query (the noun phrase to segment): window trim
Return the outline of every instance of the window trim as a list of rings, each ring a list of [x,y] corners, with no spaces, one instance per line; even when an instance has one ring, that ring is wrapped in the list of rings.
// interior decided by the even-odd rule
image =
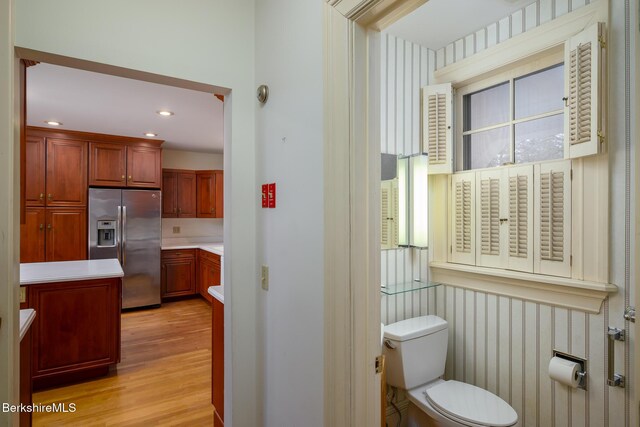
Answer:
[[[454,160],[454,172],[466,171],[464,167],[464,144],[463,140],[464,130],[464,96],[473,93],[507,82],[511,83],[509,91],[510,98],[509,102],[510,116],[513,116],[514,104],[514,87],[513,80],[549,68],[564,62],[564,46],[557,46],[535,56],[528,61],[507,67],[501,71],[483,79],[467,84],[454,85],[454,148],[453,152]],[[565,109],[545,113],[523,119],[513,120],[484,128],[484,130],[511,125],[516,123],[523,122],[558,114]],[[513,155],[515,142],[512,128],[510,130],[511,162],[514,162]]]

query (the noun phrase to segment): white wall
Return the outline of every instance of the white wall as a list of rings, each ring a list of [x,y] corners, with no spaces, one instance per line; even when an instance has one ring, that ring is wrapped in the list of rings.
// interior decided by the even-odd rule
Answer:
[[[226,363],[233,372],[233,383],[225,382],[227,398],[232,397],[234,405],[225,411],[226,421],[239,425],[259,425],[258,402],[262,402],[261,391],[255,387],[257,361],[256,334],[256,302],[258,279],[255,256],[257,194],[255,182],[255,127],[254,0],[223,1],[223,0],[176,2],[165,0],[115,0],[107,2],[76,0],[49,1],[45,0],[16,0],[16,45],[20,47],[202,83],[231,88],[233,93],[224,102],[231,113],[230,126],[225,127],[225,170],[227,174],[225,185],[226,204],[225,209],[225,283],[233,285],[227,287],[225,318]],[[225,124],[228,117],[225,110]]]
[[[315,0],[259,0],[256,4],[256,84],[269,84],[270,98],[266,104],[256,108],[258,184],[277,182],[277,209],[261,209],[258,216],[259,240],[259,263],[270,267],[270,291],[261,291],[260,306],[263,321],[262,332],[265,351],[262,358],[264,426],[323,426],[323,420],[324,283],[323,272],[323,89],[322,2]]]
[[[162,167],[170,169],[181,169],[204,170],[223,170],[223,154],[208,153],[178,150],[162,149]]]

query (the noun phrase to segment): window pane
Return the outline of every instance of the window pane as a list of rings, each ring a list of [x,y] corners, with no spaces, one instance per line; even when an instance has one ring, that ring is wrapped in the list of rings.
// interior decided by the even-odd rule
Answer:
[[[564,133],[563,114],[558,114],[553,116],[521,123],[515,125],[515,163],[524,163],[564,158]]]
[[[509,132],[510,126],[502,127],[465,136],[464,138],[465,150],[467,157],[465,163],[465,169],[473,169],[493,167],[498,166],[511,161],[510,155],[511,147]]]
[[[562,64],[515,80],[515,115],[516,119],[528,117],[556,110],[561,110],[564,106],[564,102],[562,99],[564,95],[564,67]]]
[[[464,96],[464,131],[473,130],[510,121],[509,112],[509,83],[507,82],[491,88],[490,88],[468,95]]]

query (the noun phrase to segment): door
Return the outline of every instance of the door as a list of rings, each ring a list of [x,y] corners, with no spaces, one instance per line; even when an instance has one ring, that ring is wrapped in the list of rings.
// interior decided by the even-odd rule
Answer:
[[[64,207],[69,206],[86,206],[87,188],[87,143],[79,140],[55,139],[47,138],[46,177],[46,206]]]
[[[127,146],[127,187],[154,188],[160,188],[162,179],[161,160],[161,149],[156,147],[136,146]]]
[[[87,240],[86,209],[82,208],[46,208],[46,261],[60,261],[85,260],[87,256]]]
[[[196,171],[197,205],[197,218],[214,218],[216,213],[215,210],[215,180],[213,171]]]
[[[126,185],[126,151],[127,147],[125,145],[91,142],[89,145],[89,185],[94,186],[107,186],[122,187]]]
[[[214,170],[215,182],[215,207],[214,205],[215,213],[215,218],[224,218],[224,174],[222,170]]]
[[[177,173],[172,171],[163,171],[162,178],[162,217],[167,218],[173,218],[177,217],[177,189],[178,191],[177,182]]]
[[[25,178],[25,206],[45,206],[45,193],[46,155],[45,142],[44,138],[28,136],[26,139],[25,154],[26,163],[25,166],[26,171]]]
[[[144,190],[122,190],[122,264],[125,276],[123,282],[123,308],[139,307],[160,304],[160,275],[161,237],[161,220],[160,191]]]
[[[178,217],[183,218],[196,218],[196,204],[197,206],[196,197],[197,190],[196,181],[196,176],[195,172],[181,172],[177,174],[177,185],[178,213]]]
[[[25,212],[25,223],[20,226],[21,230],[20,237],[20,263],[41,262],[46,262],[45,251],[45,208],[26,207]]]

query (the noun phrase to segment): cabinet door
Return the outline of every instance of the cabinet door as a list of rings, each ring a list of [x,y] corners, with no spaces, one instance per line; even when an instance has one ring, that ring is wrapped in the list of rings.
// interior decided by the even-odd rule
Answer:
[[[91,142],[89,145],[89,185],[94,186],[105,186],[124,187],[126,183],[126,145]]]
[[[87,143],[84,141],[47,138],[46,179],[47,206],[63,207],[70,206],[86,206],[87,194]]]
[[[177,193],[178,203],[178,217],[183,218],[196,218],[196,204],[197,206],[196,197],[197,192],[196,189],[196,176],[195,172],[181,172],[177,174],[177,185],[178,189]]]
[[[212,301],[212,297],[208,292],[208,288],[214,285],[213,280],[212,273],[213,267],[213,263],[200,257],[199,262],[198,293],[205,299],[210,302]]]
[[[508,177],[508,170],[499,168],[477,172],[476,179],[476,265],[485,267],[506,268],[508,260],[508,226],[509,200],[507,195],[508,189],[507,183]]]
[[[25,211],[25,223],[21,224],[20,245],[20,262],[24,263],[37,262],[45,262],[45,208],[39,208],[27,207]]]
[[[180,259],[162,259],[162,297],[172,297],[177,296],[192,295],[196,293],[195,282],[196,271],[195,268],[195,258],[184,258]]]
[[[44,138],[28,136],[26,139],[25,156],[25,206],[45,206],[45,195],[46,155],[45,142]]]
[[[160,188],[162,176],[161,161],[161,149],[156,147],[152,147],[131,145],[127,147],[127,187],[155,188]]]
[[[87,244],[87,230],[86,209],[58,208],[48,208],[46,212],[46,261],[59,261],[82,260],[86,260]]]
[[[452,211],[449,262],[472,265],[476,264],[476,244],[475,240],[476,236],[475,220],[476,216],[475,207],[475,172],[467,172],[465,173],[457,173],[451,176],[451,213]]]
[[[177,217],[177,172],[163,171],[162,178],[162,218],[173,218]]]
[[[219,170],[214,171],[215,181],[215,204],[214,208],[215,218],[224,218],[224,176],[223,171]]]
[[[197,218],[214,218],[216,214],[215,207],[216,196],[215,191],[215,179],[213,171],[196,171],[197,191]]]

